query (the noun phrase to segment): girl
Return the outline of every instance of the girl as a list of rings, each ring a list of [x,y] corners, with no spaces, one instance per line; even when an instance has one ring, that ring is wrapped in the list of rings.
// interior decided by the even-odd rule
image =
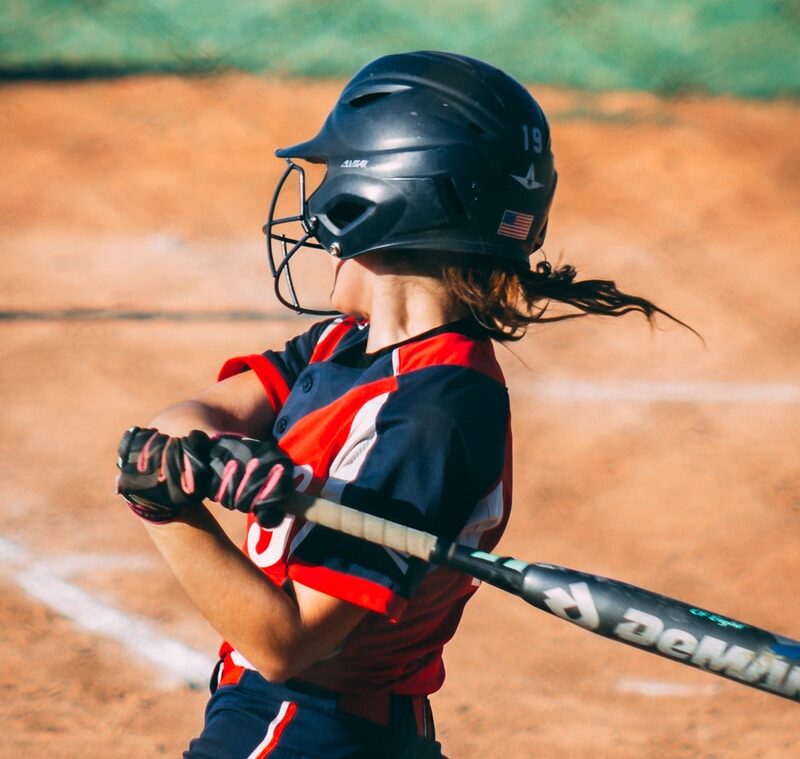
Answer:
[[[310,141],[276,152],[288,165],[276,189],[265,230],[277,298],[298,312],[333,315],[287,343],[284,349],[230,359],[222,368],[218,383],[160,413],[147,429],[129,429],[120,445],[120,489],[201,611],[224,638],[202,734],[192,742],[184,757],[264,757],[440,756],[427,696],[443,684],[442,652],[475,588],[469,578],[295,519],[278,510],[293,487],[490,551],[505,529],[511,502],[511,458],[508,393],[491,342],[520,339],[529,323],[542,319],[552,299],[576,307],[574,315],[643,312],[649,320],[659,309],[649,301],[621,293],[611,281],[575,281],[575,269],[539,263],[531,271],[528,257],[542,245],[556,182],[549,128],[540,106],[518,82],[486,63],[453,54],[420,52],[385,56],[364,67],[347,85],[321,131]],[[289,268],[296,253],[308,248],[327,252],[333,269],[332,313],[301,305]],[[249,514],[245,551],[235,548],[202,502],[204,497]],[[276,207],[293,179],[298,181],[300,212],[295,216],[277,218]],[[304,169],[295,160],[323,163],[327,173],[318,188],[306,198]]]

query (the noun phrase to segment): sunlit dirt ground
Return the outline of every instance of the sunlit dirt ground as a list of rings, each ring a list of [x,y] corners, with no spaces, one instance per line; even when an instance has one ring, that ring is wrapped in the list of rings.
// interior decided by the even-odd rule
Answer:
[[[22,568],[44,561],[96,601],[153,622],[159,631],[213,657],[218,637],[196,613],[134,519],[113,494],[115,444],[126,426],[146,423],[158,409],[210,382],[226,356],[277,346],[310,323],[279,309],[273,299],[260,229],[281,164],[271,151],[314,134],[342,85],[231,76],[211,79],[141,78],[107,82],[18,85],[0,88],[0,256],[0,393],[0,581],[0,756],[176,757],[201,726],[205,692],[162,680],[151,666],[114,638],[86,630],[29,595],[20,580]],[[650,298],[700,332],[706,343],[663,317],[653,331],[639,315],[541,325],[509,350],[498,349],[512,395],[515,443],[515,509],[500,551],[528,561],[544,561],[615,577],[793,637],[800,637],[797,583],[800,530],[800,249],[800,106],[702,98],[663,101],[644,94],[603,95],[533,88],[551,119],[560,182],[546,247],[549,260],[574,263],[583,277],[614,278],[622,288]],[[731,759],[800,756],[798,705],[592,635],[486,586],[468,607],[460,632],[446,650],[448,680],[433,701],[440,739],[450,757],[662,757]],[[269,311],[274,320],[169,321],[165,312]],[[76,319],[73,308],[155,313],[151,320]],[[322,298],[327,259],[304,266]]]

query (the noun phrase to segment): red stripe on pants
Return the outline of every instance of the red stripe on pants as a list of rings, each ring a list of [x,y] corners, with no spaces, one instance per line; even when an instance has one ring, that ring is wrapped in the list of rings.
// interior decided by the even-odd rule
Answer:
[[[264,739],[269,742],[264,746],[259,745],[247,759],[263,759],[271,754],[274,749],[278,746],[283,731],[293,718],[297,708],[296,704],[292,702],[283,702],[288,704],[287,709],[281,718],[280,712],[277,718],[270,724]]]

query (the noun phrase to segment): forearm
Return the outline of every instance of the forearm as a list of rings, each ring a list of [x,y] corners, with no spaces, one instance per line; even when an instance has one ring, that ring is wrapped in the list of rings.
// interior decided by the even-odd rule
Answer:
[[[297,584],[291,597],[274,583],[234,545],[199,499],[208,494],[226,508],[256,513],[259,519],[271,517],[267,509],[255,509],[292,492],[292,464],[269,443],[275,412],[265,400],[262,386],[253,373],[247,372],[208,388],[192,399],[174,405],[157,415],[150,425],[158,430],[134,428],[125,433],[118,455],[120,493],[127,497],[132,509],[144,519],[150,535],[194,603],[216,630],[269,679],[281,680],[294,675],[332,653],[366,613],[364,609]],[[240,433],[250,441],[223,434],[212,441],[191,431],[197,429],[213,437],[214,433]]]
[[[167,435],[183,436],[194,430],[201,430],[210,435],[220,432],[232,432],[259,439],[265,439],[269,436],[275,415],[258,377],[252,372],[246,372],[209,386],[190,399],[175,404],[162,411],[149,424]]]
[[[297,605],[293,599],[273,583],[236,547],[203,505],[191,510],[191,515],[170,523],[161,525],[144,522],[149,534],[189,596],[209,623],[267,678],[279,681],[308,666],[319,656],[313,645],[306,645],[303,622]]]
[[[236,432],[246,434],[240,427],[246,426],[240,420],[226,410],[211,406],[199,400],[187,400],[175,404],[158,413],[151,421],[149,425],[168,435],[177,436],[183,436],[194,430],[201,430],[211,436],[218,432]]]

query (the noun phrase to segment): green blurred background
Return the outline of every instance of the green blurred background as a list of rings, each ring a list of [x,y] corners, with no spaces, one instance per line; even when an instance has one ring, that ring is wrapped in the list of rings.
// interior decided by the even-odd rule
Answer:
[[[622,89],[651,90],[665,95],[692,92],[726,93],[763,98],[800,96],[800,0],[517,0],[231,0],[4,0],[0,6],[0,77],[7,79],[95,77],[147,72],[203,73],[233,68],[281,75],[348,76],[368,60],[386,52],[413,49],[444,49],[485,58],[525,81],[566,85],[592,90]]]

